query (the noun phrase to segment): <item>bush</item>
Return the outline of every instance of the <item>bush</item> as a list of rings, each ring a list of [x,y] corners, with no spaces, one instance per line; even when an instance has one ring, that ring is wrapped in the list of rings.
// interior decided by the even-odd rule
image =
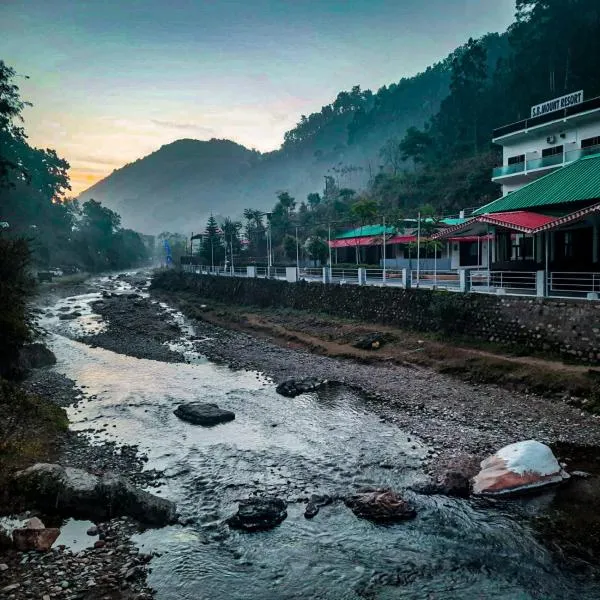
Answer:
[[[0,233],[0,376],[10,378],[14,377],[19,374],[17,364],[19,352],[24,343],[31,340],[31,322],[27,307],[28,302],[35,289],[35,283],[28,271],[31,256],[29,246],[26,240],[21,238],[5,238]]]

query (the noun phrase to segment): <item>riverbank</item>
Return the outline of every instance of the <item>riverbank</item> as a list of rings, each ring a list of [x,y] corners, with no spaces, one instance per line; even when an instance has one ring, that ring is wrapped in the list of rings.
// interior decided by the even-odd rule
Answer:
[[[600,521],[596,514],[600,468],[596,458],[600,434],[596,418],[560,399],[512,391],[494,385],[463,381],[410,359],[411,354],[431,353],[436,340],[412,338],[400,331],[386,331],[379,350],[354,349],[353,343],[374,330],[370,326],[292,311],[263,311],[206,302],[196,296],[147,294],[145,277],[104,279],[81,296],[69,296],[48,307],[58,362],[56,369],[35,370],[25,387],[69,411],[72,432],[62,434],[52,460],[100,473],[114,471],[147,488],[159,482],[165,496],[177,500],[185,525],[143,534],[142,555],[131,537],[139,525],[118,519],[99,525],[107,543],[96,549],[53,551],[45,555],[3,554],[0,563],[10,567],[0,575],[21,586],[6,594],[19,600],[32,590],[58,598],[146,598],[151,592],[146,582],[147,565],[152,568],[149,583],[163,598],[196,597],[204,588],[216,598],[232,597],[251,584],[261,588],[261,597],[287,597],[282,588],[271,588],[280,577],[300,597],[310,597],[315,588],[332,590],[332,578],[313,573],[315,543],[329,556],[338,556],[329,567],[339,585],[380,588],[379,571],[391,582],[402,568],[416,581],[428,581],[430,564],[451,560],[466,584],[474,568],[504,579],[513,568],[525,588],[529,585],[517,557],[529,557],[546,581],[555,564],[539,560],[538,539],[554,550],[560,570],[564,561],[570,578],[575,566],[584,590],[600,562]],[[538,499],[548,507],[505,505],[422,494],[423,470],[436,474],[453,460],[476,462],[506,443],[532,437],[551,443],[569,471],[587,470],[593,477],[578,480]],[[306,499],[314,492],[342,498],[358,486],[384,484],[403,492],[419,508],[416,522],[403,526],[403,552],[397,552],[398,532],[363,525],[337,501],[310,522],[302,516]],[[223,524],[241,498],[268,493],[287,500],[289,517],[270,537],[238,535]],[[213,430],[198,429],[181,422],[172,413],[178,403],[202,399],[236,412],[235,421]],[[306,375],[347,384],[289,400],[276,394],[274,383]],[[179,360],[152,360],[158,347],[181,354]],[[138,442],[161,473],[147,472]],[[90,324],[101,325],[104,338],[84,333]],[[62,322],[56,315],[81,310],[83,316]],[[359,552],[365,576],[352,570]],[[514,549],[525,538],[530,555]],[[413,565],[410,556],[423,556],[423,567]],[[178,305],[189,318],[185,321],[174,310]],[[500,565],[498,555],[515,557]],[[150,552],[162,553],[147,564]],[[540,514],[539,523],[524,513]],[[395,558],[388,564],[386,547]],[[556,592],[553,598],[573,597]]]
[[[66,467],[83,468],[96,475],[114,473],[125,477],[135,485],[147,488],[158,484],[163,476],[160,472],[144,469],[147,459],[135,445],[121,445],[102,439],[108,426],[104,424],[92,424],[84,431],[72,431],[68,429],[67,411],[79,411],[88,403],[95,403],[96,397],[70,379],[49,367],[32,369],[25,380],[19,383],[2,382],[0,409],[0,534],[3,530],[1,515],[13,515],[6,525],[8,535],[13,523],[38,515],[47,527],[65,527],[65,535],[72,535],[76,543],[74,548],[71,539],[59,539],[52,550],[46,553],[16,551],[0,536],[0,596],[16,600],[33,597],[46,598],[72,598],[145,600],[153,595],[146,583],[147,564],[152,556],[140,552],[131,537],[143,530],[139,523],[129,518],[118,518],[87,525],[98,530],[92,537],[87,535],[85,522],[48,515],[32,510],[11,492],[10,480],[16,471],[39,462],[55,463]],[[66,298],[79,303],[82,295],[97,293],[99,289],[86,281],[79,280],[44,287],[34,312],[42,321],[49,308]],[[136,342],[152,351],[159,346],[163,356],[169,358],[172,353],[138,323]],[[124,342],[120,336],[108,335],[114,346]],[[114,277],[112,283],[102,287],[116,287],[120,280]],[[38,321],[36,329],[44,340],[43,328]],[[134,282],[141,285],[146,282],[146,277]]]
[[[454,346],[396,329],[364,324],[298,311],[267,310],[216,303],[189,293],[153,291],[157,298],[174,304],[193,321],[197,333],[196,348],[211,359],[239,368],[258,369],[273,377],[277,382],[294,377],[311,376],[337,380],[361,389],[377,402],[383,416],[430,443],[434,453],[469,453],[483,455],[516,440],[534,438],[549,444],[565,443],[580,446],[600,446],[600,419],[580,409],[587,399],[571,394],[581,391],[580,382],[589,377],[586,367],[557,364],[550,369],[544,360],[496,355],[484,351]],[[354,342],[372,332],[384,332],[386,343],[378,350],[362,350],[352,347]]]

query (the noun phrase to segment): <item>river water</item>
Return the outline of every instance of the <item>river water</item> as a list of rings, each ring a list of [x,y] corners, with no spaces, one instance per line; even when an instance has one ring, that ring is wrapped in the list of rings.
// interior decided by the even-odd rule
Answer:
[[[78,305],[83,317],[67,322],[47,317],[43,323],[51,332],[50,344],[58,359],[55,369],[73,379],[92,399],[68,410],[72,428],[96,440],[138,445],[148,457],[147,468],[164,470],[164,483],[150,491],[176,501],[184,524],[144,532],[135,540],[147,551],[157,551],[148,580],[159,600],[320,598],[325,599],[567,599],[600,598],[600,589],[593,579],[564,569],[538,540],[530,517],[545,513],[553,501],[552,493],[519,501],[494,503],[405,493],[418,509],[418,518],[397,525],[379,526],[357,518],[340,501],[323,508],[313,520],[304,519],[305,500],[311,493],[345,495],[364,485],[390,486],[401,491],[421,477],[419,464],[427,449],[393,425],[384,422],[357,393],[340,387],[291,399],[276,395],[273,382],[258,372],[233,371],[190,353],[190,364],[175,364],[132,358],[70,340],[77,331],[102,330],[103,323],[88,307],[100,294],[89,294],[58,303],[53,309]],[[230,530],[222,521],[235,512],[237,499],[270,493],[289,501],[287,520],[270,532],[247,534]],[[193,400],[213,402],[236,413],[236,420],[209,429],[182,422],[172,413],[179,403]],[[99,291],[106,279],[96,281]]]

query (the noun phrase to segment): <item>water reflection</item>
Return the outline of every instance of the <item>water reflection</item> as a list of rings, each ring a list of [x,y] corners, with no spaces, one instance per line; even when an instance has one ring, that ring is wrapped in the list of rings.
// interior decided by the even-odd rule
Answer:
[[[387,598],[583,599],[600,597],[597,583],[562,571],[532,531],[527,515],[543,513],[548,495],[515,504],[457,500],[438,496],[427,497],[408,494],[419,510],[415,520],[384,528],[358,519],[339,501],[323,509],[313,521],[303,518],[304,501],[311,493],[346,494],[363,485],[388,485],[402,491],[419,475],[419,463],[426,450],[396,427],[381,421],[354,392],[340,387],[291,399],[276,395],[272,381],[256,372],[229,370],[200,358],[192,364],[175,364],[136,359],[85,346],[56,333],[50,342],[59,360],[56,368],[82,385],[93,399],[69,410],[73,428],[93,438],[138,445],[149,456],[148,469],[164,469],[166,479],[157,492],[176,501],[185,524],[141,534],[138,541],[147,549],[162,554],[153,561],[150,581],[160,600],[316,598],[332,599]],[[290,501],[287,520],[273,531],[249,535],[229,530],[222,520],[235,510],[236,500],[254,494],[276,494]],[[179,403],[196,400],[215,403],[236,413],[235,421],[212,428],[202,428],[180,421],[172,412]]]

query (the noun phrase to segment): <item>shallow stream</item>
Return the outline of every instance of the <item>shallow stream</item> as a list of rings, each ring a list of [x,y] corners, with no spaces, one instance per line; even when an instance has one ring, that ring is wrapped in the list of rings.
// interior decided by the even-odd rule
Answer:
[[[600,588],[593,578],[562,569],[534,531],[532,516],[545,514],[554,501],[553,492],[521,501],[493,503],[405,493],[418,509],[417,519],[392,526],[378,526],[356,518],[340,501],[323,508],[313,520],[304,519],[305,500],[311,493],[345,495],[364,485],[390,486],[401,491],[422,476],[419,462],[428,450],[409,434],[382,420],[357,393],[341,388],[291,399],[276,395],[273,382],[257,372],[234,371],[189,353],[190,364],[165,363],[129,357],[74,341],[64,334],[102,328],[101,319],[91,313],[88,304],[100,294],[86,294],[49,307],[56,315],[61,306],[80,306],[81,317],[69,322],[47,317],[43,323],[52,333],[49,342],[58,359],[56,370],[75,380],[90,399],[69,410],[72,429],[86,432],[91,439],[138,445],[148,457],[147,468],[164,470],[164,484],[150,490],[177,502],[183,524],[140,534],[137,541],[147,551],[156,551],[149,580],[159,600],[320,598],[325,599],[391,598],[426,599],[600,599]],[[231,531],[222,521],[236,510],[236,500],[255,494],[274,494],[289,501],[287,520],[271,532],[248,534]],[[236,413],[235,421],[211,428],[196,427],[180,420],[172,413],[179,403],[193,400],[213,402]],[[99,293],[105,280],[98,280]]]

